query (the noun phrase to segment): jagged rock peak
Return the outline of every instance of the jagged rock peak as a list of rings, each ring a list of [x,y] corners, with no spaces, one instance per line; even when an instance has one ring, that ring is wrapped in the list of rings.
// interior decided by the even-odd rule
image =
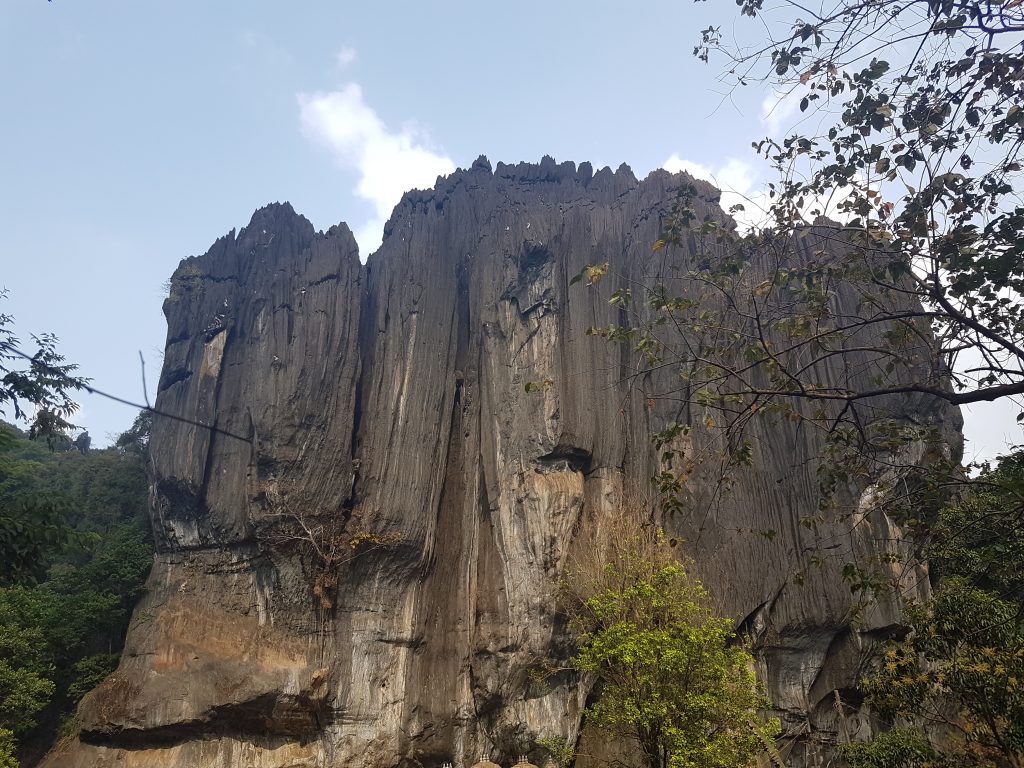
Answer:
[[[349,226],[343,222],[332,226],[325,232],[318,232],[306,217],[296,212],[288,201],[270,203],[259,208],[253,213],[248,224],[237,231],[233,229],[216,240],[204,255],[186,257],[180,262],[171,279],[173,289],[175,283],[194,282],[199,278],[225,279],[244,275],[254,268],[280,260],[291,261],[308,254],[314,243],[321,241],[337,241],[337,248],[358,258],[358,249]]]
[[[499,161],[494,168],[486,156],[481,154],[467,169],[460,168],[446,177],[438,177],[433,188],[408,190],[403,196],[385,227],[385,239],[393,227],[393,218],[418,207],[434,204],[439,210],[460,186],[475,190],[483,184],[511,185],[527,195],[558,191],[559,198],[586,197],[607,201],[618,197],[636,188],[640,183],[628,164],[622,163],[615,171],[606,165],[595,172],[591,162],[557,161],[547,154],[537,163],[524,162],[509,164]],[[357,249],[352,231],[346,222],[340,222],[319,233],[307,218],[295,211],[289,201],[269,203],[255,210],[248,224],[237,231],[233,229],[216,241],[204,257],[237,249],[253,249],[265,246],[276,238],[285,238],[295,243],[294,251],[301,252],[316,238],[341,238]],[[716,203],[721,192],[707,181],[695,178],[685,172],[673,173],[657,168],[643,180],[662,181],[663,186],[676,187],[684,180],[692,184],[705,199]],[[209,258],[188,257],[179,264],[178,271],[193,272],[204,267]]]
[[[239,234],[239,238],[247,231],[259,229],[274,232],[282,232],[287,229],[307,233],[310,237],[314,232],[313,225],[303,216],[297,213],[289,201],[268,203],[254,212],[248,225]]]
[[[303,215],[296,212],[289,201],[269,203],[257,209],[253,214],[248,225],[239,231],[235,239],[243,243],[247,235],[254,238],[257,243],[263,242],[273,237],[296,236],[299,243],[309,243],[318,238],[352,238],[352,233],[347,223],[343,222],[333,225],[325,232],[315,230],[314,225]]]
[[[447,177],[438,177],[435,187],[425,190],[411,190],[404,195],[399,206],[429,202],[440,196],[446,196],[461,184],[479,184],[481,174],[512,183],[529,184],[545,183],[558,184],[577,184],[586,189],[594,183],[597,188],[614,187],[618,195],[637,185],[637,179],[628,165],[624,163],[614,172],[607,165],[595,174],[591,162],[581,162],[578,167],[574,161],[557,162],[552,156],[545,155],[539,163],[522,162],[514,164],[499,162],[493,168],[486,155],[480,155],[468,169],[459,168]]]

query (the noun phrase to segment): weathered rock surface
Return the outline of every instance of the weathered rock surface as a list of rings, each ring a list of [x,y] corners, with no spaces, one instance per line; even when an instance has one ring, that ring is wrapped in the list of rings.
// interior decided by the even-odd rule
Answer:
[[[181,262],[165,305],[169,329],[157,408],[217,427],[215,431],[161,417],[154,426],[152,513],[159,548],[143,604],[137,609],[120,668],[81,705],[81,738],[50,754],[46,766],[288,767],[471,764],[484,752],[503,759],[529,751],[539,735],[576,739],[588,690],[570,674],[539,681],[531,672],[545,656],[565,654],[552,591],[575,545],[599,537],[627,499],[650,497],[649,479],[658,466],[648,436],[679,414],[626,379],[632,352],[586,335],[586,329],[619,319],[606,295],[569,282],[587,263],[610,262],[609,289],[649,274],[662,216],[686,177],[658,171],[639,183],[625,165],[615,172],[544,159],[539,165],[491,166],[483,159],[439,182],[433,191],[407,193],[386,227],[383,245],[363,266],[345,224],[320,234],[285,203],[258,210],[247,228],[218,240],[205,255]],[[759,639],[762,676],[790,734],[783,749],[795,764],[816,762],[818,745],[860,725],[854,715],[840,724],[835,703],[854,683],[872,639],[900,621],[900,605],[882,602],[853,627],[854,600],[834,561],[808,569],[808,559],[829,536],[870,554],[893,527],[879,512],[855,523],[838,517],[813,531],[798,524],[817,504],[814,463],[819,437],[796,426],[776,426],[757,437],[756,466],[702,516],[668,522],[687,543],[721,609]],[[909,398],[901,406],[915,418],[957,425],[958,414]]]

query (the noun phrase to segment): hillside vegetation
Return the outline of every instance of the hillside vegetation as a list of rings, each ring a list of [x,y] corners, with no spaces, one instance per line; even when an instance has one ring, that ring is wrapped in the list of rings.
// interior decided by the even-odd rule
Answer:
[[[69,443],[33,439],[9,424],[0,425],[0,515],[5,516],[5,529],[33,531],[33,547],[22,568],[6,573],[0,585],[0,767],[34,763],[64,728],[73,729],[74,710],[80,698],[116,667],[133,608],[140,596],[152,562],[153,547],[146,508],[147,486],[145,463],[149,423],[142,417],[111,448],[82,452]]]

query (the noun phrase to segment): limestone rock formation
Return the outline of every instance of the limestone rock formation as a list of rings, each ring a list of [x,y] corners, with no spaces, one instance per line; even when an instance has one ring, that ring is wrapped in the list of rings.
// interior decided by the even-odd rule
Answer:
[[[168,337],[157,408],[215,428],[160,417],[152,433],[152,513],[158,552],[143,603],[136,610],[120,667],[80,707],[81,737],[51,754],[46,766],[143,768],[288,767],[472,764],[484,753],[505,764],[546,735],[576,740],[588,689],[570,673],[544,678],[531,674],[545,657],[565,658],[564,633],[551,593],[575,546],[601,536],[627,499],[646,496],[658,460],[648,436],[678,414],[664,401],[649,402],[623,373],[631,369],[631,350],[587,336],[586,329],[618,320],[605,294],[569,282],[585,265],[609,261],[611,288],[649,274],[662,217],[682,182],[695,183],[719,217],[711,186],[659,170],[640,183],[626,166],[594,172],[589,164],[491,165],[483,158],[426,190],[407,193],[386,226],[383,246],[362,266],[352,234],[343,223],[322,234],[284,203],[257,210],[248,226],[217,241],[206,254],[181,262],[165,303]],[[790,734],[784,750],[794,764],[815,764],[817,747],[840,729],[835,700],[854,684],[870,641],[901,620],[897,602],[879,604],[855,627],[850,620],[854,601],[834,562],[809,570],[803,587],[791,579],[825,535],[837,536],[868,552],[889,520],[835,521],[825,533],[797,525],[816,502],[813,463],[820,438],[793,425],[760,435],[758,460],[708,517],[668,521],[688,545],[721,610],[758,637],[763,678]],[[957,426],[958,414],[919,398],[903,405],[917,419]],[[774,529],[774,538],[741,532]]]

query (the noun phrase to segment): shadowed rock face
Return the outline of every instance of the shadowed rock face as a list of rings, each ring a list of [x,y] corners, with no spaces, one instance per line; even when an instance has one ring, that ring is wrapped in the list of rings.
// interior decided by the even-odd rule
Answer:
[[[386,227],[383,245],[363,266],[345,224],[320,234],[285,203],[260,209],[246,228],[219,239],[205,255],[181,262],[164,308],[169,328],[157,409],[215,426],[217,431],[158,417],[152,435],[152,513],[158,550],[146,597],[137,610],[119,669],[82,703],[80,738],[50,755],[46,766],[288,767],[471,763],[484,751],[507,762],[542,736],[577,737],[588,688],[572,675],[531,676],[542,658],[567,654],[552,591],[571,554],[604,534],[626,499],[646,497],[657,460],[648,436],[680,415],[669,402],[651,401],[623,374],[633,367],[630,350],[587,336],[586,329],[620,320],[607,293],[650,272],[662,216],[687,176],[657,172],[639,183],[625,165],[615,172],[567,163],[491,167],[484,158],[426,192],[407,193]],[[886,519],[826,521],[815,531],[797,525],[816,505],[814,466],[818,436],[775,424],[756,436],[755,468],[705,513],[668,522],[684,538],[720,608],[758,638],[762,676],[793,737],[785,748],[793,763],[818,763],[817,742],[862,726],[854,716],[839,724],[835,697],[853,685],[872,638],[900,621],[900,605],[884,602],[851,627],[853,600],[835,562],[808,570],[803,587],[792,584],[823,536],[841,536],[853,549],[872,554],[878,532],[892,539]],[[958,413],[910,398],[898,405],[916,419],[958,426]],[[609,262],[608,292],[569,282],[586,264]],[[586,734],[598,754],[614,750]],[[680,251],[667,257],[682,265],[690,255]],[[744,532],[772,529],[774,538]],[[709,200],[716,191],[696,181]]]

